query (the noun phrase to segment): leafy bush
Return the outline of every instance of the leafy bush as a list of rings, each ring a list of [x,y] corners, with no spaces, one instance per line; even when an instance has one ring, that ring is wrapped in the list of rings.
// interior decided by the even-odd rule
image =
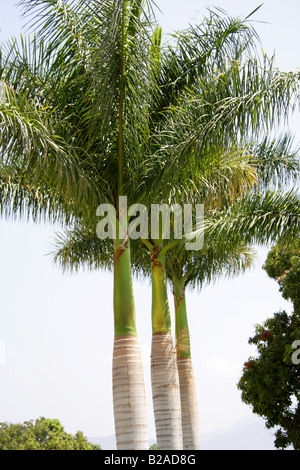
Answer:
[[[65,432],[63,427],[58,419],[51,420],[42,417],[34,421],[26,421],[22,424],[0,423],[0,450],[100,450],[100,446],[89,443],[80,430],[74,436]]]

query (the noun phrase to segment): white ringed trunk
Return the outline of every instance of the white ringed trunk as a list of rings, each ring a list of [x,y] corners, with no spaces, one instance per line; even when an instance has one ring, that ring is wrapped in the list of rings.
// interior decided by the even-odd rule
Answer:
[[[158,450],[182,450],[182,445],[181,408],[180,398],[179,379],[176,360],[176,352],[173,343],[172,337],[170,333],[155,333],[152,337],[151,366],[151,372],[152,392],[157,442]]]
[[[146,400],[143,369],[140,348],[136,336],[118,336],[114,338],[113,361],[113,399],[117,449],[120,450],[149,450],[148,439]]]
[[[200,433],[199,416],[197,395],[193,367],[191,358],[178,358],[177,361],[179,377],[181,401],[182,419],[183,447],[184,450],[199,450],[201,441]]]

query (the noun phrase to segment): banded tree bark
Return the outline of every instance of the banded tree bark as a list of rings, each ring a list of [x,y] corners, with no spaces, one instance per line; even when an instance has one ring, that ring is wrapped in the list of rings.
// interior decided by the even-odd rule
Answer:
[[[115,333],[113,355],[113,400],[117,450],[145,450],[149,448],[148,441],[146,400],[143,368],[136,330],[135,311],[132,282],[129,241],[126,239],[117,243],[114,255],[114,329]]]
[[[201,442],[199,418],[198,404],[194,374],[192,362],[191,358],[177,358],[177,362],[179,377],[181,401],[182,424],[183,444],[183,450],[199,450],[201,446]]]
[[[146,403],[143,370],[139,345],[136,336],[119,336],[114,338],[113,363],[113,399],[117,449],[120,450],[145,450],[149,449],[148,442]]]
[[[199,450],[201,445],[199,418],[198,402],[197,397],[195,380],[191,356],[190,339],[187,316],[184,283],[174,276],[173,282],[176,328],[176,349],[180,388],[182,423],[183,445],[183,450]]]
[[[154,412],[156,431],[157,445],[159,450],[178,450],[182,449],[181,407],[180,400],[179,379],[176,361],[176,352],[173,343],[171,332],[171,327],[169,307],[167,293],[166,276],[164,264],[164,257],[158,250],[154,249],[151,258],[152,282],[152,331],[151,370],[152,393]]]

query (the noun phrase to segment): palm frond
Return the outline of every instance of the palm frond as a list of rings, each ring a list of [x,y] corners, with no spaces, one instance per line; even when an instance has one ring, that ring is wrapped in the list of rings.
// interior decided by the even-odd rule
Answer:
[[[9,167],[2,166],[0,169],[0,214],[10,220],[31,220],[35,222],[39,222],[58,223],[62,225],[66,225],[76,220],[75,214],[78,210],[70,199],[57,194],[53,194],[52,188],[47,187],[47,185],[41,181],[37,185],[29,175],[15,169],[12,171]]]
[[[76,224],[62,232],[58,232],[53,243],[53,251],[49,254],[53,258],[54,262],[60,266],[65,272],[75,272],[80,269],[95,270],[102,269],[111,271],[113,267],[113,241],[107,240],[100,240],[96,234],[96,227],[93,229]]]
[[[51,185],[53,193],[71,197],[75,197],[76,192],[79,201],[94,201],[94,206],[97,202],[97,192],[90,179],[84,171],[83,167],[78,160],[75,149],[56,134],[52,124],[53,118],[51,111],[34,105],[27,97],[17,92],[2,80],[1,85],[0,110],[0,159],[2,165],[18,168],[22,168],[23,172],[34,175],[33,184],[38,185],[47,177],[49,189]]]
[[[294,137],[289,133],[284,133],[273,139],[266,135],[260,142],[252,144],[249,148],[250,152],[255,154],[256,166],[259,176],[259,188],[270,188],[273,186],[278,189],[282,186],[287,186],[291,184],[294,184],[299,181],[300,171],[299,145],[293,147]]]
[[[226,251],[223,247],[219,252],[217,242],[214,247],[205,248],[201,250],[196,254],[187,259],[184,266],[183,277],[186,286],[187,286],[191,289],[201,289],[205,286],[216,282],[221,278],[231,279],[237,276],[244,272],[253,266],[256,258],[255,250],[246,245],[238,245]]]
[[[181,95],[188,88],[194,87],[200,77],[211,75],[213,69],[215,74],[226,62],[228,57],[235,59],[240,58],[242,54],[250,51],[255,48],[255,42],[258,38],[257,34],[247,20],[231,17],[225,12],[217,9],[213,10],[208,9],[208,13],[199,25],[190,25],[188,29],[171,34],[172,43],[162,47],[161,70],[159,85],[160,92],[157,98],[155,120],[159,119],[159,115],[166,111],[170,106],[174,106]]]
[[[38,40],[52,44],[52,49],[62,48],[66,48],[71,42],[75,41],[78,50],[84,51],[84,36],[82,33],[84,26],[84,20],[86,19],[84,15],[84,9],[81,2],[76,0],[19,0],[18,5],[21,8],[23,17],[27,21],[24,25],[29,32],[34,31],[37,36]]]
[[[294,237],[299,234],[300,224],[300,199],[298,190],[294,189],[286,192],[279,191],[270,191],[251,193],[238,200],[228,209],[210,214],[206,219],[202,228],[197,235],[203,234],[203,229],[206,238],[215,237],[226,246],[230,246],[231,243],[243,242],[249,244],[259,244],[264,245],[276,242],[277,239],[284,237]]]
[[[241,64],[235,61],[228,65],[216,76],[204,77],[198,80],[198,85],[186,93],[168,113],[165,117],[164,125],[152,139],[153,149],[152,161],[157,163],[157,181],[161,184],[165,184],[170,179],[177,179],[187,161],[193,161],[197,165],[205,156],[210,154],[212,148],[223,149],[229,149],[237,145],[241,148],[247,148],[251,142],[261,139],[261,135],[268,133],[279,123],[284,123],[295,106],[299,99],[299,72],[283,73],[274,67],[273,59],[264,58],[262,65],[257,59],[248,59],[245,63]]]

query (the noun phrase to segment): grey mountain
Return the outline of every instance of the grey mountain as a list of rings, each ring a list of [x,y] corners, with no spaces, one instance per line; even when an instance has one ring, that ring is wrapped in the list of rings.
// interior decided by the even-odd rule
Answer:
[[[266,428],[263,419],[251,414],[250,415],[240,420],[231,426],[202,436],[202,450],[276,450],[274,443],[274,432]],[[115,450],[116,448],[115,436],[113,435],[103,437],[87,438],[91,442],[99,444],[103,450]],[[150,446],[156,441],[151,438],[149,445]]]

